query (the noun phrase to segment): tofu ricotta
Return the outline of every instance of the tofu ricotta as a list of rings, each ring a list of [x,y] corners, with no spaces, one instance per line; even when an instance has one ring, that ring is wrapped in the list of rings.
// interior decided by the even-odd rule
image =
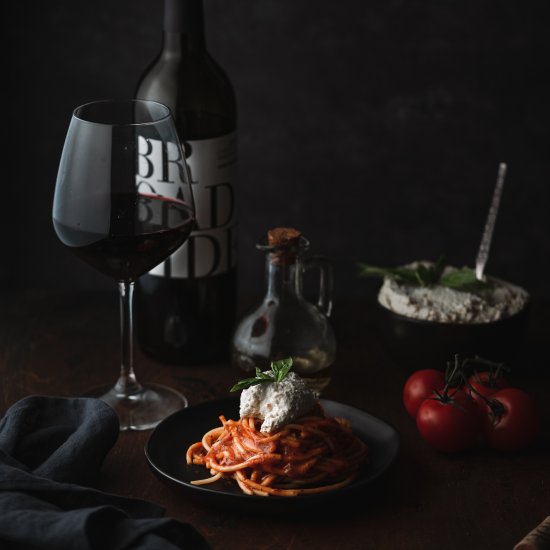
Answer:
[[[460,291],[438,285],[429,287],[417,286],[399,282],[390,277],[386,277],[378,295],[378,302],[386,308],[398,314],[416,319],[446,323],[477,324],[493,322],[514,315],[526,306],[529,300],[529,295],[524,289],[501,280],[494,278],[489,278],[494,288],[477,293]],[[457,268],[447,267],[444,272],[452,271]]]
[[[240,399],[240,418],[251,416],[263,420],[261,431],[267,433],[275,431],[292,422],[305,414],[313,408],[316,400],[316,396],[296,373],[290,371],[282,381],[257,384],[242,391]],[[271,371],[265,371],[265,374],[271,374]]]

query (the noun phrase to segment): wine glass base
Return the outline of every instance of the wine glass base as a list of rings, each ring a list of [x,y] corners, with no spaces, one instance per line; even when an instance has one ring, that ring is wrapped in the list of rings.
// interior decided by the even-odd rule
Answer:
[[[88,392],[87,396],[99,398],[113,408],[118,415],[121,431],[134,430],[148,430],[153,428],[162,420],[171,414],[187,406],[188,402],[185,396],[168,387],[154,384],[148,384],[139,392],[127,396],[116,392],[114,388],[107,386],[93,389]]]

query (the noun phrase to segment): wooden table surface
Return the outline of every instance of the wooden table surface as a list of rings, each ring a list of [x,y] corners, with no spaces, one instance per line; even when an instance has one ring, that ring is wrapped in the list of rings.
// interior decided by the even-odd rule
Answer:
[[[324,396],[362,409],[392,424],[400,432],[401,450],[394,467],[378,485],[348,503],[311,514],[249,515],[196,503],[185,494],[156,480],[146,464],[143,448],[150,432],[122,433],[105,461],[100,489],[117,494],[150,500],[166,508],[167,515],[193,524],[215,549],[299,549],[320,548],[357,549],[509,549],[550,513],[550,367],[548,357],[550,304],[534,304],[524,359],[520,363],[532,367],[522,372],[516,369],[516,384],[532,393],[541,406],[544,418],[543,434],[538,444],[523,452],[505,455],[481,447],[455,457],[436,453],[419,438],[415,426],[402,407],[401,392],[406,374],[389,359],[380,341],[376,308],[368,301],[338,306],[334,322],[340,347],[333,379]],[[60,395],[80,395],[88,388],[116,380],[119,354],[117,300],[115,294],[21,291],[2,297],[0,347],[0,415],[17,400],[29,394]],[[227,390],[236,377],[229,364],[185,367],[163,366],[148,359],[138,352],[136,372],[142,382],[157,382],[177,388],[188,397],[191,405],[228,394]]]

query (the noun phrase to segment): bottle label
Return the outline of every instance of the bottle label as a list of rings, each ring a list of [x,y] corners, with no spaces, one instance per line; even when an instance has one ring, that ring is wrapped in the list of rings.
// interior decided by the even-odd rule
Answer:
[[[198,278],[222,274],[236,265],[237,234],[235,192],[237,177],[237,158],[236,132],[212,139],[186,141],[184,145],[187,163],[190,171],[193,194],[195,205],[196,225],[188,240],[164,262],[151,270],[149,274],[162,277],[181,278]],[[170,170],[178,167],[167,158],[163,158],[171,152],[161,147],[162,142],[150,139],[140,156],[146,156],[149,170],[141,172],[138,186],[147,188],[149,192],[163,192],[163,186],[172,185],[175,177],[180,177],[178,173],[170,174]],[[141,177],[144,172],[148,177]]]

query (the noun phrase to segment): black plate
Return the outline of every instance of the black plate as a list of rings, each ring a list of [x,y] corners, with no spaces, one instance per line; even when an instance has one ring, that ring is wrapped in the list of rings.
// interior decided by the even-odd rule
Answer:
[[[220,425],[219,417],[222,413],[227,419],[239,417],[239,401],[236,397],[207,402],[178,411],[161,422],[152,433],[145,447],[145,455],[154,473],[162,480],[185,490],[187,494],[212,504],[225,504],[239,508],[243,506],[260,510],[271,509],[283,506],[286,510],[291,500],[293,505],[320,503],[364,489],[376,480],[390,467],[397,455],[399,447],[399,438],[395,429],[383,421],[361,410],[329,400],[320,400],[327,415],[342,417],[348,419],[355,434],[369,446],[369,463],[364,466],[356,480],[346,487],[328,492],[311,495],[303,495],[291,498],[252,496],[243,493],[234,481],[227,479],[201,486],[192,485],[190,481],[207,477],[209,474],[204,467],[196,465],[187,465],[185,457],[188,446],[200,440],[205,432]]]

